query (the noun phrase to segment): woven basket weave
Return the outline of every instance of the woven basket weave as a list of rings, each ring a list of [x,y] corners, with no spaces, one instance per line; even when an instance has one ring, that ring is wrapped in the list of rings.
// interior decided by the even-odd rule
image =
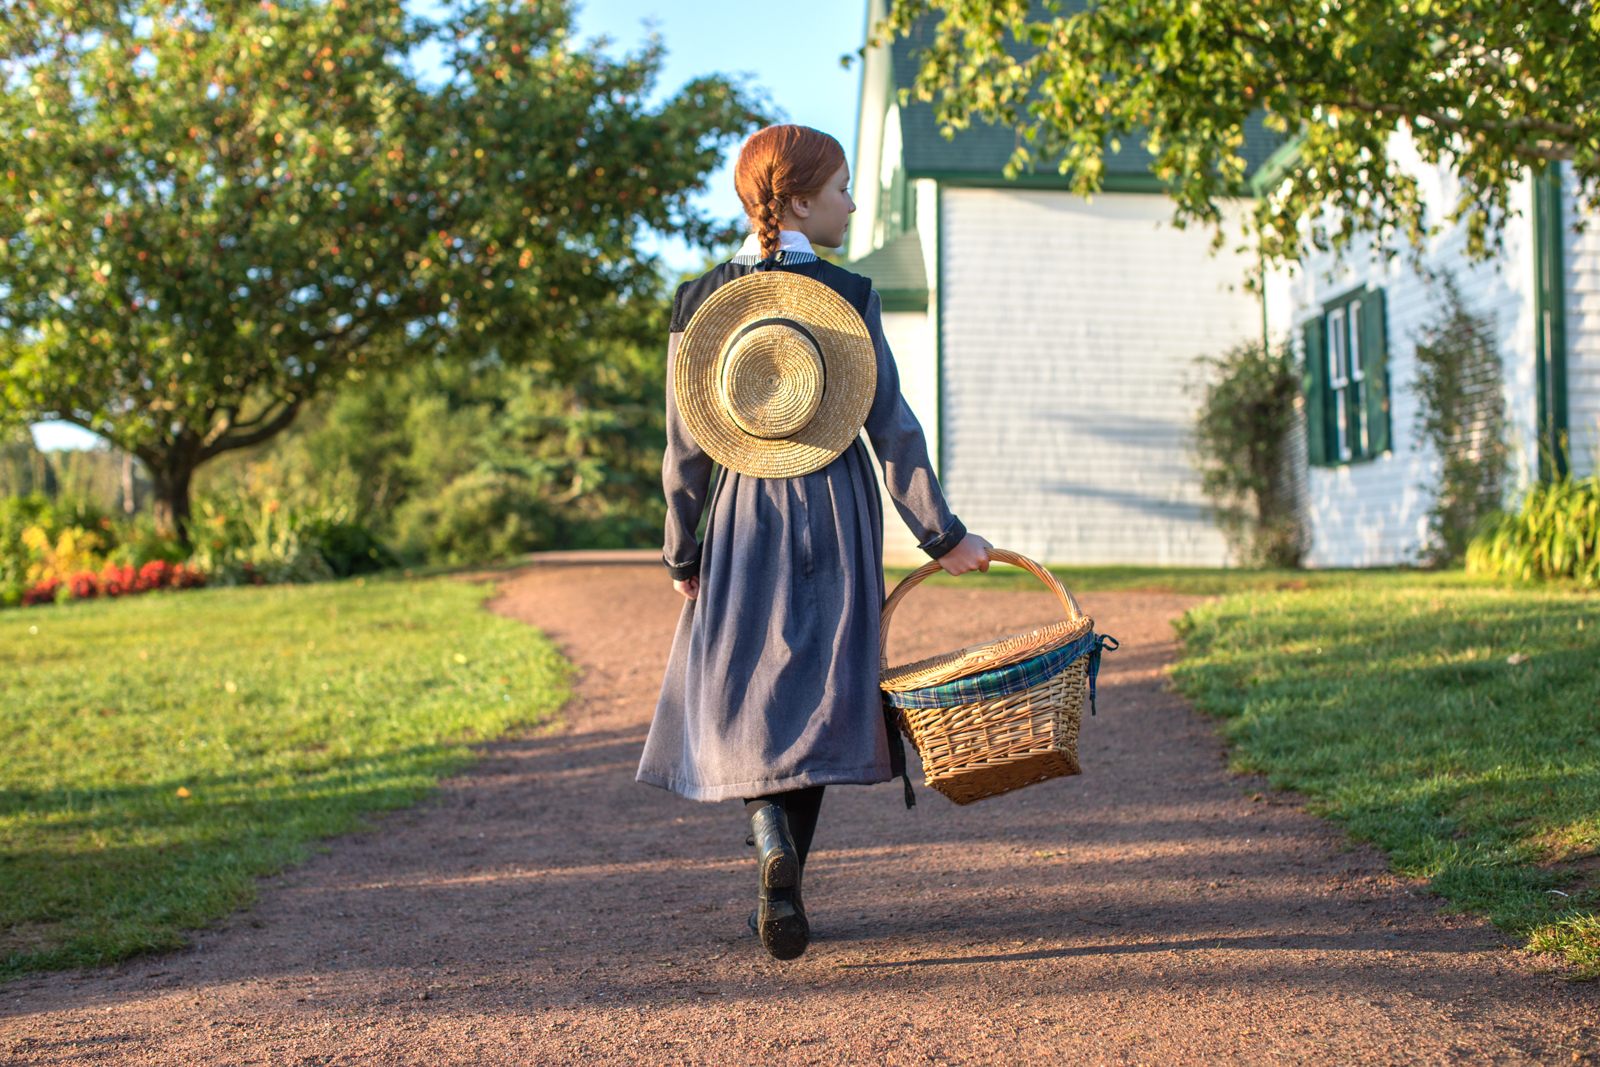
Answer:
[[[897,708],[902,729],[922,758],[926,784],[960,805],[1007,793],[1041,781],[1080,773],[1075,747],[1088,691],[1089,655],[1081,655],[1040,684],[993,699],[949,706]],[[887,666],[888,632],[894,610],[912,588],[940,569],[936,562],[925,565],[898,584],[885,603],[881,619],[880,655],[881,683],[887,693],[911,693],[1034,659],[1091,634],[1094,624],[1055,576],[1033,561],[1009,551],[990,548],[989,558],[1026,568],[1048,586],[1066,609],[1068,621],[894,668]]]

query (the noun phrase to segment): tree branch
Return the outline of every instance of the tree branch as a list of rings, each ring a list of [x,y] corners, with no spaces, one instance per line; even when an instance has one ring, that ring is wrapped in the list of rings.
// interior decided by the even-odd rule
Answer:
[[[208,446],[221,436],[227,433],[229,429],[237,426],[236,421],[239,409],[235,407],[226,407],[223,411],[220,419],[216,426],[206,434],[202,441],[202,446]]]
[[[285,408],[269,422],[254,431],[234,437],[223,437],[216,441],[201,448],[195,466],[223,452],[247,447],[267,440],[288,427],[293,422],[303,402],[300,398],[286,402]]]
[[[1505,132],[1528,132],[1553,134],[1567,140],[1575,140],[1580,134],[1579,126],[1526,116],[1497,122],[1488,120],[1470,122],[1433,110],[1407,108],[1401,105],[1376,103],[1356,96],[1347,96],[1326,101],[1329,106],[1344,107],[1412,119],[1425,119],[1443,128],[1455,131],[1494,130]]]
[[[122,447],[115,439],[109,436],[100,428],[94,425],[92,420],[83,418],[70,411],[58,411],[56,417],[58,421],[66,422],[91,432],[109,443],[118,447]]]

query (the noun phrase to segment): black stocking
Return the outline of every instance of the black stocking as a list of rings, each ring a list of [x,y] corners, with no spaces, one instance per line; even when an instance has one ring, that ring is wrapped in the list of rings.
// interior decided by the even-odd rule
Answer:
[[[745,802],[746,815],[751,816],[763,807],[774,806],[784,809],[796,847],[800,864],[803,868],[811,845],[818,820],[825,786],[815,786],[747,800]]]

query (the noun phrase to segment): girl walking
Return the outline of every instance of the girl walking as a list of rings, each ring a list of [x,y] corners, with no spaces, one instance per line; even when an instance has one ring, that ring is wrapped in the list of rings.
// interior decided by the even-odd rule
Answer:
[[[852,211],[846,155],[835,139],[811,128],[789,125],[764,128],[743,146],[734,177],[752,232],[734,258],[677,289],[668,343],[665,564],[685,602],[637,779],[701,801],[743,800],[758,853],[757,907],[751,921],[771,955],[788,960],[803,954],[810,937],[800,883],[827,785],[889,781],[890,749],[878,684],[879,615],[884,599],[881,498],[875,471],[859,432],[864,428],[883,470],[889,497],[924,551],[952,575],[988,567],[987,541],[968,532],[950,511],[931,466],[923,431],[903,398],[893,357],[884,339],[880,300],[867,279],[819,259],[814,248],[842,246]]]

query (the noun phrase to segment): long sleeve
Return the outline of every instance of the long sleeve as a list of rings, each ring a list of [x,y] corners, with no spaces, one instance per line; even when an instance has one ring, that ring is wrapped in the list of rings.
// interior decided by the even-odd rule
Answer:
[[[870,296],[865,322],[874,344],[877,369],[877,384],[874,401],[864,426],[881,465],[887,491],[903,521],[918,540],[920,548],[935,560],[955,548],[966,535],[966,529],[950,510],[931,464],[923,429],[901,393],[897,367],[883,332],[881,300],[875,290]]]
[[[683,334],[676,332],[669,336],[666,382],[666,446],[663,458],[662,479],[667,508],[664,539],[663,560],[674,580],[682,581],[699,574],[701,547],[696,535],[707,501],[715,461],[694,440],[677,406],[673,383],[675,361]]]

